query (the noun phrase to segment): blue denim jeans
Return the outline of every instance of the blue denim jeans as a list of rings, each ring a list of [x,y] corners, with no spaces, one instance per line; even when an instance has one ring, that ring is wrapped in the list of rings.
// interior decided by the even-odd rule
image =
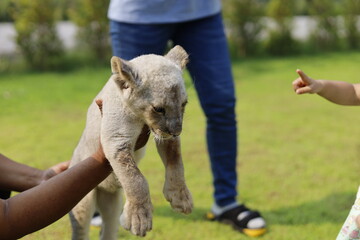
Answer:
[[[187,22],[166,24],[133,24],[121,22],[110,21],[110,31],[114,55],[128,60],[143,54],[156,54],[163,55],[169,40],[175,45],[181,45],[189,55],[189,62],[187,66],[197,92],[203,110],[207,120],[207,143],[213,177],[215,202],[220,206],[225,206],[236,201],[237,191],[236,159],[237,153],[237,134],[235,108],[236,99],[229,55],[221,14]]]

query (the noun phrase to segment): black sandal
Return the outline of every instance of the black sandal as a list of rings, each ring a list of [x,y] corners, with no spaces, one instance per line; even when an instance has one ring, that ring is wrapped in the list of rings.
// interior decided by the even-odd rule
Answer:
[[[208,212],[206,216],[207,219],[211,221],[219,221],[219,222],[231,225],[234,229],[239,231],[250,237],[257,237],[262,235],[265,234],[266,230],[265,226],[262,228],[248,228],[247,226],[250,220],[260,217],[261,217],[260,213],[257,211],[253,211],[249,209],[244,205],[239,205],[241,206],[236,207],[225,212],[218,216],[215,216],[212,212]],[[249,212],[246,217],[239,221],[238,218],[239,214],[240,214],[245,211]]]

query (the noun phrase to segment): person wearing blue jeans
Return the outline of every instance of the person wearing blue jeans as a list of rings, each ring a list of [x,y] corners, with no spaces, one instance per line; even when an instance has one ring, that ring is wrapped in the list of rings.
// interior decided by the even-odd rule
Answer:
[[[211,212],[207,215],[208,219],[231,223],[235,228],[248,235],[253,236],[262,235],[265,231],[265,221],[257,211],[253,211],[237,202],[237,174],[236,169],[237,147],[237,132],[235,108],[236,99],[230,59],[221,14],[221,0],[158,0],[154,1],[144,0],[111,0],[108,13],[110,21],[110,32],[112,44],[113,55],[128,60],[144,54],[154,54],[163,55],[167,48],[169,40],[175,45],[181,45],[189,55],[188,69],[193,81],[203,110],[207,120],[207,143],[213,177],[215,203],[212,207]]]

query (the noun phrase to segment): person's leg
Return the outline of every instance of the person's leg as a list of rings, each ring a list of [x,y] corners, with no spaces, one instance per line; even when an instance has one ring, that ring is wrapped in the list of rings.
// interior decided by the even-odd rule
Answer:
[[[338,235],[336,239],[337,240],[339,240],[360,239],[360,186],[359,186],[355,201]]]
[[[166,48],[169,38],[174,30],[173,25],[161,24],[132,24],[114,21],[110,21],[110,31],[113,53],[114,56],[120,57],[126,60],[130,60],[135,57],[145,54],[155,54],[162,55]]]
[[[230,204],[236,202],[237,190],[236,158],[237,152],[237,133],[235,111],[235,93],[230,61],[227,46],[220,15],[185,23],[180,26],[177,33],[174,38],[174,43],[183,46],[190,56],[188,67],[190,73],[197,91],[201,105],[207,118],[207,141],[213,176],[215,190],[214,195],[216,204],[220,206],[225,206]]]
[[[236,169],[237,147],[237,132],[235,108],[236,97],[226,37],[224,31],[221,14],[210,17],[181,24],[178,28],[173,40],[175,44],[179,44],[187,51],[190,57],[188,67],[198,94],[200,102],[207,119],[207,142],[214,184],[214,193],[215,203],[211,211],[216,215],[212,219],[229,222],[237,229],[251,236],[255,236],[262,235],[265,231],[265,222],[258,212],[250,210],[243,205],[239,205],[236,200],[237,194],[237,174]]]

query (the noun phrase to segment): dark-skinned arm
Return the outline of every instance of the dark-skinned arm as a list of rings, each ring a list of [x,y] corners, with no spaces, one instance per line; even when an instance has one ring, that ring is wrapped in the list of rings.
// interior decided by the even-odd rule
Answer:
[[[0,201],[0,239],[17,239],[21,237],[45,227],[59,219],[69,212],[82,198],[102,181],[111,173],[111,168],[105,157],[101,147],[100,146],[99,150],[90,157],[82,161],[73,167],[57,175],[35,187],[21,193],[9,199]]]
[[[68,168],[70,161],[60,163],[46,170],[42,170],[25,165],[12,160],[5,156],[0,153],[0,190],[6,190],[20,192],[27,190],[38,185],[43,181],[47,180],[56,175],[64,171]]]

